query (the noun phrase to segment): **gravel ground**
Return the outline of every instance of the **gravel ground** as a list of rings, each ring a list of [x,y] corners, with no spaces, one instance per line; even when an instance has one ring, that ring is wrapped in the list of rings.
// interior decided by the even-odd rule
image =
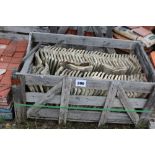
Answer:
[[[2,121],[1,119],[0,124],[0,128],[3,129],[137,129],[132,125],[124,125],[112,124],[108,124],[103,126],[99,128],[97,127],[97,123],[85,123],[69,122],[65,125],[67,126],[60,126],[57,121],[53,121],[37,120],[28,120],[24,123],[20,124],[18,124],[14,121]],[[143,128],[147,128],[145,127],[140,127]]]

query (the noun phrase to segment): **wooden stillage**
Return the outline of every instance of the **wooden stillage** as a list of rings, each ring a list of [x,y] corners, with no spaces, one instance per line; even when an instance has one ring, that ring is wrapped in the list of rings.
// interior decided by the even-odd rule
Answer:
[[[58,34],[38,33],[31,33],[29,37],[29,42],[27,54],[26,58],[24,60],[23,66],[20,72],[16,72],[14,76],[15,79],[18,79],[19,83],[14,85],[13,88],[14,96],[13,94],[15,108],[16,118],[17,122],[21,122],[28,118],[42,119],[53,120],[58,120],[59,123],[66,124],[67,121],[86,122],[98,122],[99,127],[100,126],[106,123],[131,124],[138,125],[149,120],[149,117],[154,109],[155,94],[154,85],[155,87],[153,69],[148,62],[148,58],[145,53],[142,49],[140,43],[136,41],[127,41],[104,38],[92,37],[88,37],[69,35]],[[88,78],[65,77],[61,76],[47,75],[36,75],[29,72],[33,59],[35,52],[41,43],[50,43],[55,44],[60,43],[68,45],[99,47],[104,47],[124,49],[129,49],[133,51],[137,56],[146,75],[148,82],[121,81],[114,80],[99,80]],[[71,95],[71,89],[76,88],[80,88],[83,87],[90,89],[103,90],[107,90],[107,96],[93,96]],[[46,93],[28,92],[26,88],[27,85],[35,85],[52,86]],[[144,93],[148,94],[148,98],[130,98],[125,94],[130,91],[140,93]],[[77,85],[78,80],[84,81],[84,85]]]

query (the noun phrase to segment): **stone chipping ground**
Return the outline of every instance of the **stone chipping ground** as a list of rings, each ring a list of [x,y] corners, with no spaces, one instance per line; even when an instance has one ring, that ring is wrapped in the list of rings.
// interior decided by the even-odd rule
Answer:
[[[57,121],[53,121],[37,120],[28,120],[21,124],[18,124],[14,121],[8,121],[0,120],[0,129],[138,129],[131,125],[127,125],[111,124],[107,124],[99,128],[97,127],[97,123],[83,123],[71,122],[67,122],[67,125],[65,126],[60,126]],[[143,126],[139,128],[148,128],[145,126]]]

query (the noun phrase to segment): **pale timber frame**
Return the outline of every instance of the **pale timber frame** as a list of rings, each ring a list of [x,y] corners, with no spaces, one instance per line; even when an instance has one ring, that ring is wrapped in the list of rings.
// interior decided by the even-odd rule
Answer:
[[[99,127],[100,126],[106,123],[110,123],[129,124],[139,125],[143,121],[145,116],[147,122],[149,119],[150,113],[146,113],[144,112],[140,113],[127,111],[126,113],[116,112],[110,112],[105,110],[101,111],[93,111],[89,110],[85,111],[81,110],[59,109],[53,109],[41,108],[35,109],[34,106],[54,103],[54,104],[67,107],[72,105],[79,106],[90,106],[106,108],[123,108],[126,110],[133,110],[137,109],[148,110],[153,110],[154,106],[155,91],[154,86],[155,86],[153,69],[149,63],[147,62],[148,58],[144,51],[143,51],[139,42],[135,41],[129,41],[119,40],[107,38],[89,37],[70,35],[59,34],[45,33],[39,33],[35,32],[30,34],[29,40],[29,44],[27,50],[27,55],[29,54],[28,58],[26,59],[20,72],[16,72],[15,74],[20,81],[19,85],[13,85],[14,93],[14,101],[16,114],[16,118],[17,122],[21,122],[28,118],[43,119],[52,120],[56,120],[60,123],[66,124],[67,121],[86,122],[98,122]],[[75,82],[78,78],[74,77],[67,77],[48,75],[38,75],[30,74],[29,71],[34,56],[34,52],[32,52],[38,43],[50,43],[55,44],[60,42],[63,44],[68,45],[99,47],[115,48],[124,49],[129,49],[134,52],[137,56],[146,75],[149,82],[138,82],[110,80],[97,80],[89,78],[80,78],[82,79],[87,81],[86,88],[93,89],[103,89],[108,91],[108,96],[86,96],[70,95],[70,89],[76,87]],[[27,92],[25,88],[26,85],[33,85],[54,86],[47,93]],[[128,98],[125,91],[130,91],[142,93],[146,93],[150,94],[147,99],[141,98]],[[20,103],[26,104],[29,102],[36,103],[31,108],[16,106]],[[57,94],[59,91],[60,95]]]

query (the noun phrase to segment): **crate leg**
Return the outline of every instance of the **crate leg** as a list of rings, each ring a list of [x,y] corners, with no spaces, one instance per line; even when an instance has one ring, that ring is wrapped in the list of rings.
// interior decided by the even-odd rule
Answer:
[[[14,85],[12,86],[13,96],[13,100],[15,112],[15,119],[17,123],[21,123],[25,121],[27,117],[26,113],[27,109],[26,106],[21,106],[21,104],[26,104],[25,89],[25,82],[23,78],[20,78],[20,84],[16,85]]]
[[[151,115],[155,110],[155,102],[154,104],[155,100],[155,85],[153,89],[153,90],[148,100],[143,109],[145,111],[141,114],[140,119],[137,125],[139,127],[143,125],[144,124],[148,124],[149,123],[149,119]],[[144,112],[147,111],[149,112]]]
[[[18,104],[21,104],[22,103],[21,90],[20,86],[13,86],[12,88],[13,94],[13,98],[15,113],[15,119],[17,123],[19,123],[23,122],[26,118],[26,109],[25,108],[27,107],[23,107]]]
[[[61,100],[60,108],[59,119],[59,124],[61,124],[65,125],[67,121],[67,116],[68,112],[67,105],[68,107],[70,93],[71,87],[71,83],[72,83],[71,79],[70,79],[66,77],[64,78],[63,79],[62,89]]]

